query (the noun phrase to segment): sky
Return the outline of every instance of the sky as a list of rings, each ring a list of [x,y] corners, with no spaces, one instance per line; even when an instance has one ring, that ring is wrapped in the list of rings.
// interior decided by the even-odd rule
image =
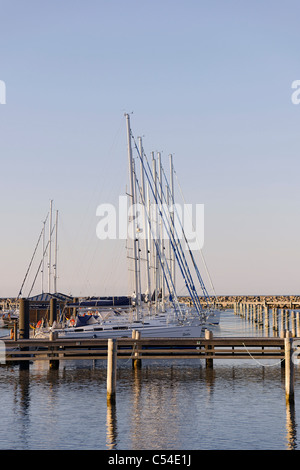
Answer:
[[[299,294],[300,273],[299,160],[300,105],[292,103],[292,81],[300,80],[299,25],[300,6],[298,1],[258,0],[138,0],[0,0],[0,78],[6,85],[6,104],[0,104],[0,214],[1,218],[0,245],[0,297],[18,296],[52,200],[54,211],[58,210],[58,291],[76,296],[128,294],[129,284],[125,241],[99,240],[96,235],[97,207],[104,203],[116,204],[120,195],[124,195],[128,186],[126,125],[123,113],[130,113],[133,136],[143,136],[144,152],[160,151],[165,165],[172,152],[176,171],[186,202],[205,205],[205,217],[203,254],[217,295],[278,295]],[[39,276],[31,289],[41,255],[39,248],[22,292],[25,297],[48,289]]]

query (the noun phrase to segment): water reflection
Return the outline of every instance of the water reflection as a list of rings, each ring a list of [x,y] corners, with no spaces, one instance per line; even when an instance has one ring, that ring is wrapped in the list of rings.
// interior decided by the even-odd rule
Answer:
[[[117,439],[118,435],[117,430],[117,420],[116,405],[109,402],[107,404],[107,409],[106,426],[107,430],[106,445],[107,449],[112,450],[116,448],[117,444]]]
[[[26,448],[28,444],[28,430],[30,426],[30,412],[29,414],[30,406],[30,375],[29,370],[24,369],[20,368],[19,373],[19,379],[18,386],[15,391],[16,395],[16,403],[18,394],[20,398],[19,402],[20,404],[20,411],[19,415],[20,421],[19,440]],[[16,406],[16,411],[18,408]]]
[[[287,432],[286,436],[287,442],[287,449],[290,450],[295,450],[297,447],[297,441],[296,443],[297,435],[297,428],[295,412],[295,407],[293,403],[287,403],[286,406],[286,426]]]
[[[186,361],[144,361],[141,369],[133,369],[130,365],[120,361],[118,371],[116,404],[108,406],[106,398],[106,365],[102,361],[91,366],[68,363],[57,371],[49,369],[47,364],[41,362],[30,365],[30,371],[20,371],[17,366],[13,369],[0,369],[0,448],[32,449],[37,447],[47,449],[87,448],[114,449],[268,449],[297,449],[297,423],[294,405],[284,403],[284,369],[274,360],[274,367],[263,367],[248,359],[244,361],[215,361],[212,369],[206,368],[204,360]],[[267,330],[233,315],[229,311],[226,324],[216,331],[216,335],[225,336],[224,332],[237,336],[243,331],[254,336],[253,331],[257,334],[274,334],[271,324]],[[299,383],[299,371],[295,378]]]
[[[182,426],[185,426],[183,413],[183,409],[195,409],[195,404],[193,400],[193,394],[189,388],[195,379],[195,372],[199,378],[199,372],[189,368],[183,369],[177,369],[173,364],[162,366],[158,366],[154,364],[150,366],[146,365],[141,369],[136,369],[132,371],[131,377],[133,382],[130,392],[130,399],[131,407],[128,424],[129,434],[129,448],[138,449],[161,449],[180,448],[182,437]],[[182,395],[182,388],[187,389],[185,394]]]

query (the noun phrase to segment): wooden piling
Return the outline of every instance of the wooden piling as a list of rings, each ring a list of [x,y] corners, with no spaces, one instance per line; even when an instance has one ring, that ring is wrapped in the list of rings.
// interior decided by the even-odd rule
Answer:
[[[280,333],[281,337],[285,337],[283,336],[282,336],[284,331],[285,331],[284,313],[284,310],[282,309],[281,308],[280,324]]]
[[[117,339],[108,339],[107,363],[107,403],[111,404],[115,403],[116,399],[116,380],[117,358]]]
[[[19,309],[19,335],[20,339],[29,339],[29,301],[26,299],[22,298],[21,300],[20,298]]]
[[[295,316],[295,311],[293,310],[292,309],[290,313],[291,315],[291,327],[292,337],[296,337],[296,333]]]
[[[287,308],[285,311],[285,329],[289,331],[289,311]]]
[[[139,356],[139,348],[138,343],[135,343],[133,358],[132,363],[133,368],[138,369],[140,369],[142,365],[142,362]],[[139,340],[140,338],[140,332],[135,330],[133,330],[132,333],[132,338],[136,340]]]
[[[15,319],[14,323],[13,332],[13,337],[14,341],[17,341],[17,322]]]
[[[21,298],[19,304],[19,336],[20,340],[25,339],[29,339],[29,302],[27,299]],[[29,361],[25,360],[24,361],[20,361],[20,370],[28,370],[29,368]],[[23,347],[25,348],[20,347],[21,352],[22,351],[28,351],[28,347]]]
[[[276,306],[274,309],[274,313],[273,330],[277,332],[278,332],[279,328],[278,323],[278,309]]]
[[[209,330],[206,329],[205,332],[205,339],[207,339],[209,340],[213,338],[213,333]],[[206,368],[213,368],[213,359],[207,358],[206,361]],[[208,345],[206,347],[206,351],[212,349],[212,346]]]
[[[286,402],[289,403],[293,403],[294,401],[294,365],[292,359],[292,339],[290,336],[290,332],[288,331],[286,332],[285,341],[285,384]]]
[[[53,347],[53,356],[58,358],[56,359],[51,359],[49,362],[49,368],[53,370],[57,370],[59,367],[59,362],[58,355],[55,351],[58,349],[54,346]],[[49,338],[51,341],[55,341],[58,337],[58,333],[54,331],[50,332]]]
[[[265,328],[268,329],[269,327],[269,311],[267,306],[265,306],[264,309],[264,320]]]

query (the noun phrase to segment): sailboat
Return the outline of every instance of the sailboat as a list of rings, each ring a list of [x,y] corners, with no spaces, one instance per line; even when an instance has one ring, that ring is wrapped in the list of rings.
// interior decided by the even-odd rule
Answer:
[[[200,283],[207,306],[203,309],[182,244],[175,221],[174,200],[173,159],[170,155],[170,181],[163,185],[165,176],[159,152],[156,160],[152,152],[152,169],[144,152],[141,137],[137,145],[131,130],[129,114],[125,114],[126,122],[130,189],[129,198],[131,212],[130,217],[128,240],[131,245],[131,255],[134,289],[131,306],[119,309],[111,308],[103,309],[101,314],[93,314],[77,315],[75,325],[68,321],[62,329],[56,324],[51,327],[51,331],[56,330],[58,337],[71,338],[103,338],[132,337],[132,330],[139,331],[143,337],[200,337],[204,335],[204,329],[210,324],[218,324],[219,313],[214,309],[191,251],[188,250],[197,279]],[[179,302],[176,290],[176,265],[181,273],[191,298],[192,306],[188,306]],[[146,287],[142,292],[142,263],[145,267]],[[40,335],[46,332],[37,329],[35,334]],[[142,213],[142,223],[138,213],[138,206]],[[133,145],[137,156],[133,159]],[[140,169],[140,178],[138,174],[138,165]],[[188,246],[186,235],[184,240]],[[184,233],[182,225],[180,229]]]

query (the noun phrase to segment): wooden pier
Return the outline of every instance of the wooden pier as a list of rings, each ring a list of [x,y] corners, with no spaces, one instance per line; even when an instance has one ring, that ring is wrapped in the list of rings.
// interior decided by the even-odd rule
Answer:
[[[115,375],[118,361],[123,359],[132,361],[133,367],[141,367],[144,360],[155,359],[173,360],[178,359],[203,359],[207,367],[213,367],[213,362],[220,359],[233,360],[244,359],[258,361],[263,367],[263,360],[276,360],[278,364],[286,368],[286,401],[294,401],[294,375],[293,352],[293,339],[287,331],[285,337],[228,337],[224,338],[214,337],[210,331],[206,330],[207,335],[203,338],[144,338],[140,337],[128,338],[119,338],[115,340],[105,339],[58,339],[54,333],[51,339],[3,339],[5,354],[5,364],[19,363],[22,368],[36,361],[48,361],[50,368],[55,369],[59,367],[60,361],[76,360],[106,360],[108,365],[108,397],[115,401]]]
[[[284,359],[284,338],[270,337],[221,338],[211,336],[210,339],[202,338],[142,338],[138,339],[126,338],[117,338],[117,359],[126,359],[131,358],[135,360],[154,359],[268,359]],[[107,359],[107,351],[108,339],[21,339],[17,340],[5,339],[4,341],[6,352],[6,361],[19,361],[28,360],[32,361],[45,360],[90,360]]]
[[[13,332],[12,339],[1,338],[0,346],[0,363],[5,364],[19,363],[21,369],[29,369],[30,363],[37,361],[48,361],[50,369],[58,369],[60,361],[77,360],[107,360],[107,393],[108,401],[114,402],[115,396],[117,361],[123,359],[132,361],[133,368],[141,368],[143,360],[164,359],[170,360],[181,359],[204,359],[207,368],[213,367],[214,360],[224,360],[249,359],[263,365],[263,360],[276,360],[285,370],[286,400],[290,403],[294,401],[294,364],[298,362],[298,356],[300,352],[300,313],[297,312],[297,325],[295,329],[295,312],[287,309],[282,309],[281,316],[283,320],[279,330],[275,306],[272,310],[273,316],[272,324],[274,332],[273,336],[237,337],[214,337],[211,331],[206,330],[203,338],[142,338],[137,331],[133,331],[132,338],[104,339],[85,339],[81,338],[67,339],[58,338],[57,332],[53,331],[48,339],[29,338],[29,305],[27,299],[20,299],[19,337],[18,338],[16,324]],[[270,309],[266,306],[248,302],[241,302],[234,305],[234,314],[243,316],[246,320],[255,322],[262,327],[269,328],[269,317]]]

